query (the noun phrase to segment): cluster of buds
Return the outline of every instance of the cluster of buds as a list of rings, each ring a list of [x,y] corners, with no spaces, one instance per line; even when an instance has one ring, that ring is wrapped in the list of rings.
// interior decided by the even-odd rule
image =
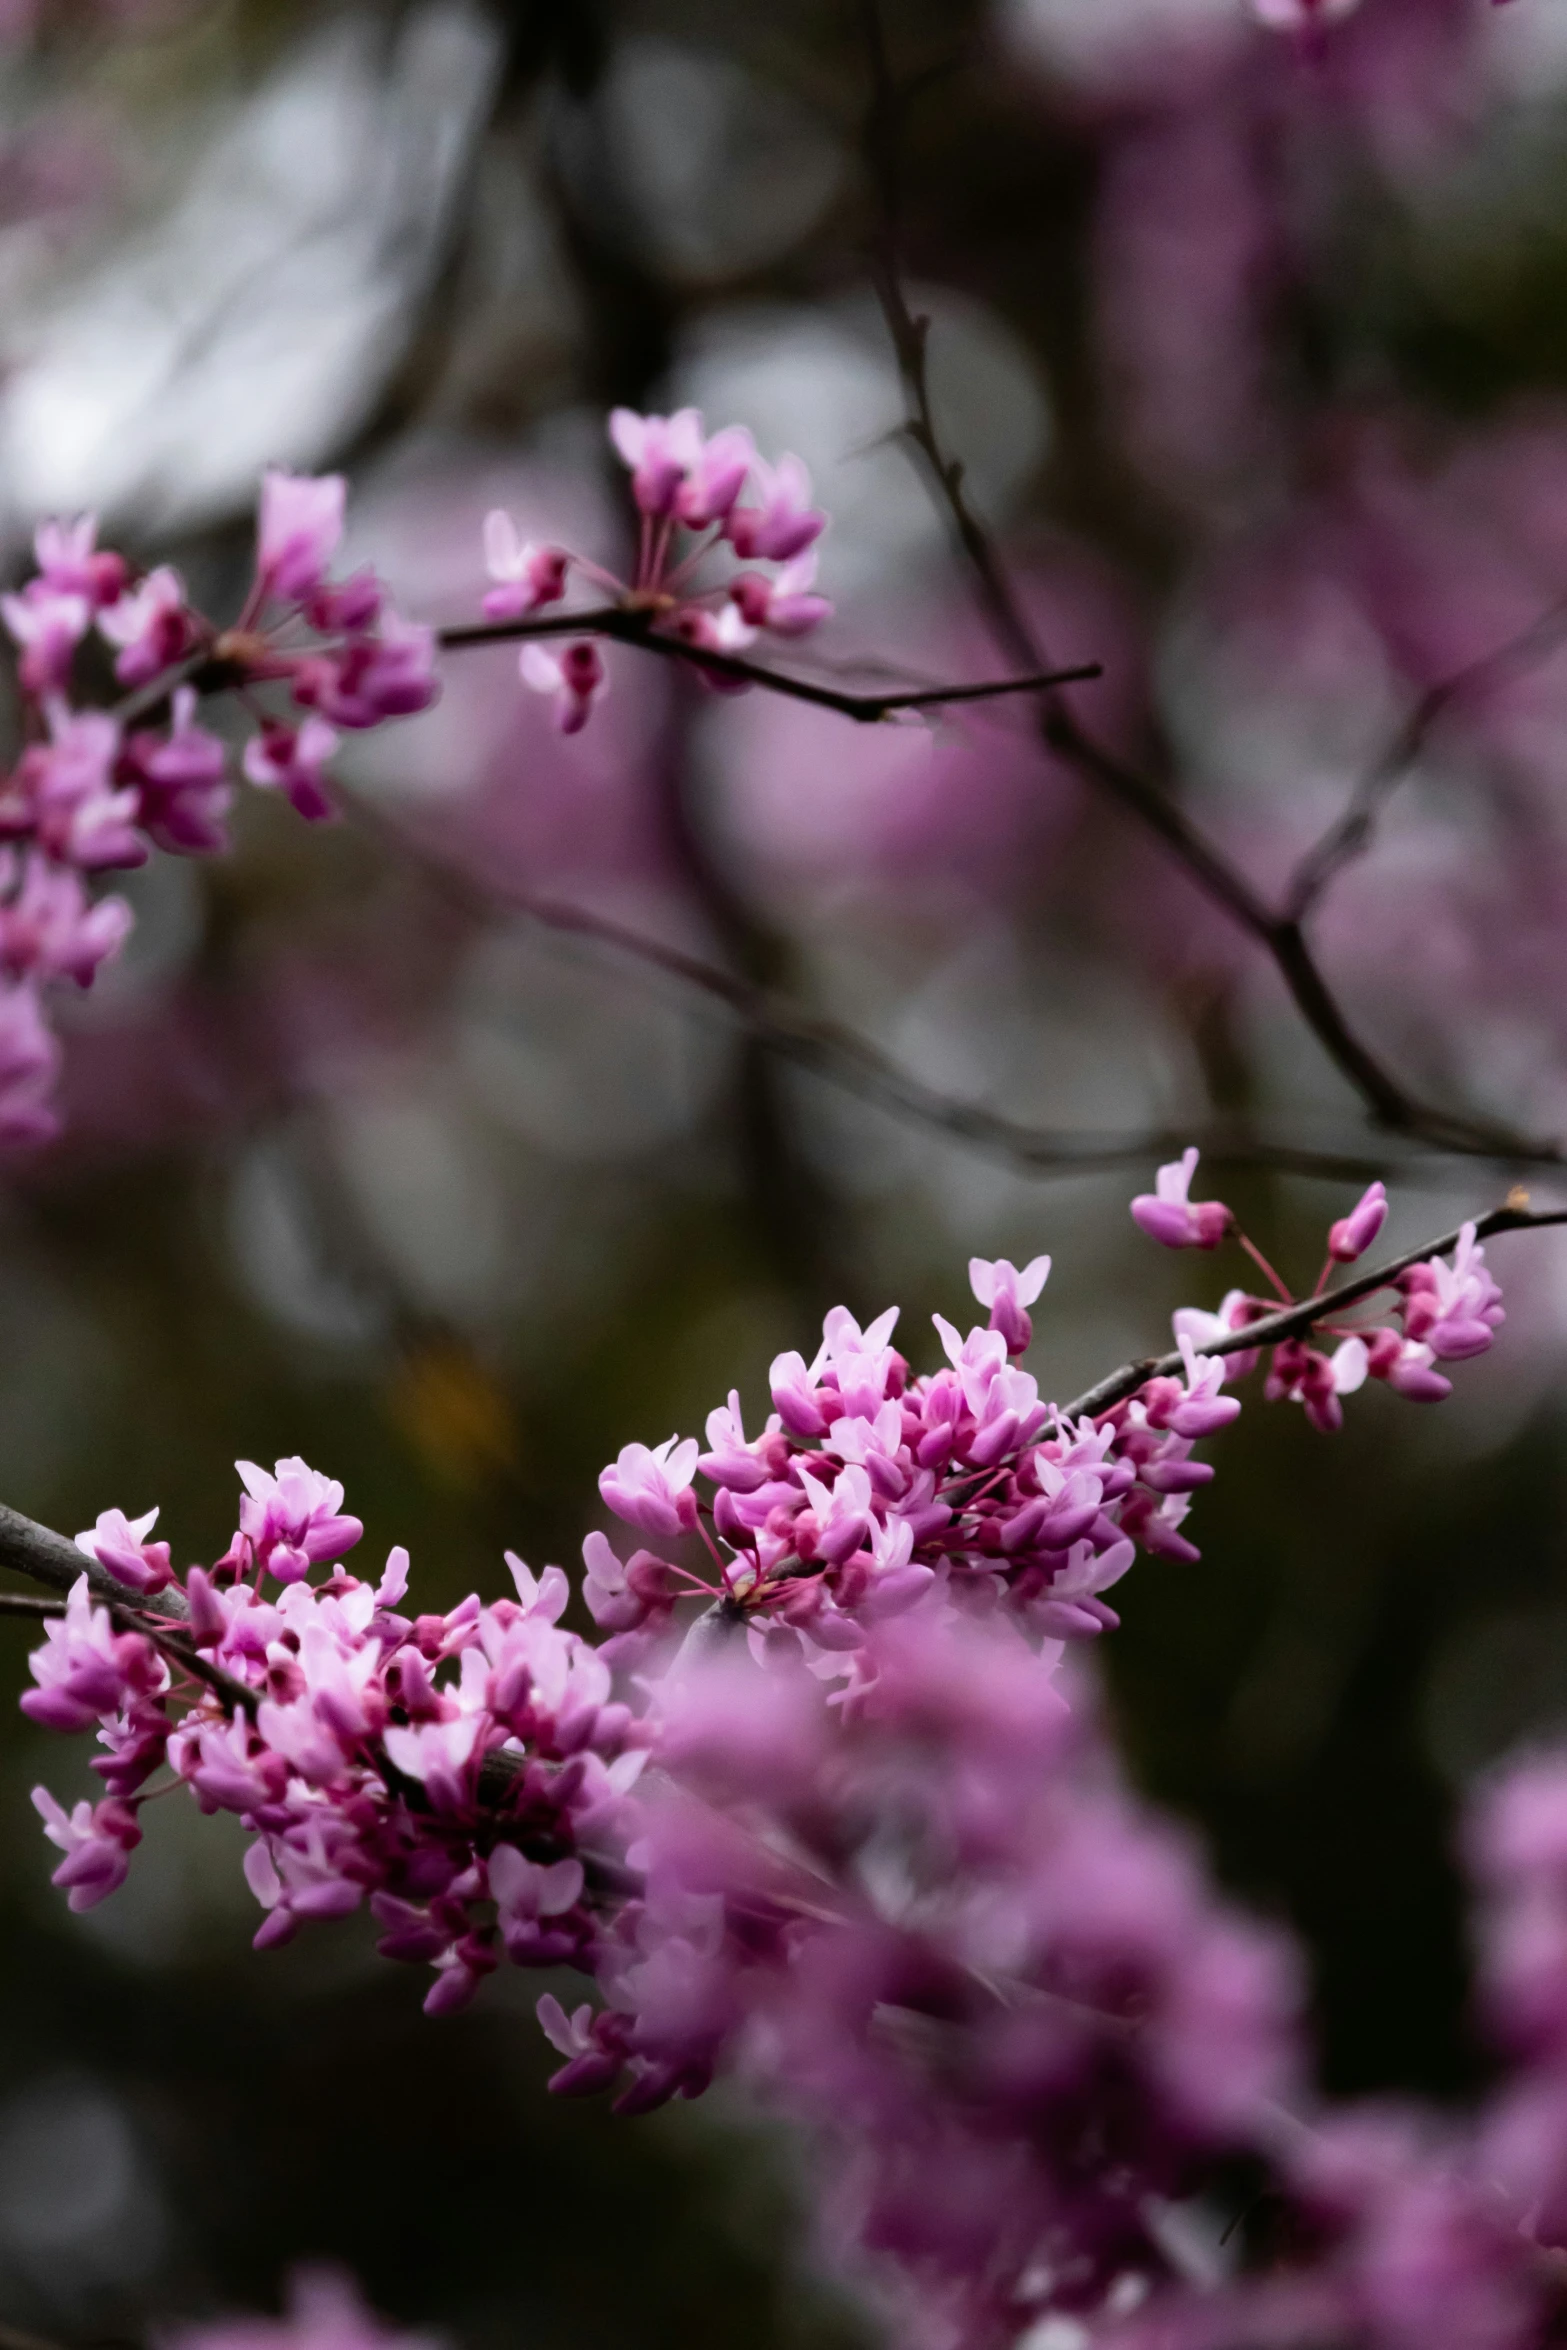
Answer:
[[[485,618],[500,624],[521,621],[563,601],[575,572],[625,612],[646,615],[650,626],[714,655],[738,655],[764,631],[786,639],[806,634],[831,613],[831,604],[815,591],[816,545],[828,518],[812,506],[810,478],[799,458],[787,454],[773,467],[757,454],[749,432],[736,425],[707,436],[699,411],[687,408],[668,418],[616,409],[609,420],[611,442],[629,470],[639,525],[636,564],[629,582],[563,547],[524,540],[504,509],[487,516],[483,545],[492,585],[482,601]],[[608,682],[602,651],[586,634],[557,653],[536,641],[523,645],[519,666],[525,684],[553,697],[557,723],[568,735],[583,728]],[[701,571],[721,548],[748,566],[764,563],[775,569],[744,568],[704,584]],[[736,681],[708,670],[708,683],[733,689]]]

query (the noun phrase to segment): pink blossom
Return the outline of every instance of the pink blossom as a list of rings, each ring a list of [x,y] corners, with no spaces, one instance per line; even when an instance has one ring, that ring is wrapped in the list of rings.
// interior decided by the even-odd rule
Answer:
[[[300,603],[320,587],[343,536],[347,484],[341,475],[303,477],[272,467],[263,474],[258,523],[258,578],[264,589],[284,602]]]
[[[25,691],[39,697],[66,690],[75,649],[85,635],[91,619],[91,607],[87,597],[76,591],[62,591],[35,577],[19,594],[0,595],[0,613],[12,638],[23,648],[18,674]]]
[[[260,732],[248,740],[241,759],[245,777],[258,788],[282,790],[301,817],[313,822],[328,821],[337,813],[325,787],[325,768],[339,746],[338,732],[323,719],[312,714],[297,728],[270,719],[263,722]]]
[[[11,1145],[34,1144],[52,1139],[57,1130],[57,1121],[47,1102],[57,1078],[60,1056],[58,1044],[45,1021],[33,985],[26,983],[0,987],[0,1143]]]
[[[77,1913],[93,1907],[122,1884],[128,1871],[130,1852],[142,1838],[133,1810],[114,1796],[93,1805],[82,1799],[68,1816],[48,1790],[40,1786],[33,1789],[32,1802],[45,1822],[45,1835],[65,1853],[50,1882],[68,1891],[68,1908]]]
[[[1208,1250],[1218,1246],[1230,1229],[1234,1219],[1230,1210],[1219,1202],[1191,1203],[1187,1194],[1200,1157],[1196,1146],[1190,1146],[1179,1160],[1158,1168],[1155,1195],[1137,1195],[1130,1204],[1133,1218],[1145,1233],[1172,1248],[1195,1246]]]
[[[745,622],[753,629],[766,629],[785,638],[804,635],[832,616],[834,607],[828,598],[812,591],[818,562],[813,549],[793,560],[774,579],[755,572],[740,572],[728,584],[728,592]]]
[[[601,1472],[598,1486],[605,1501],[622,1519],[658,1539],[672,1540],[696,1527],[698,1515],[696,1498],[691,1489],[699,1449],[697,1440],[672,1436],[654,1449],[635,1442],[622,1449],[615,1464]]]
[[[563,735],[579,733],[608,687],[607,671],[597,643],[586,639],[567,645],[558,655],[539,643],[524,643],[519,660],[520,675],[530,690],[554,697],[556,726]]]
[[[227,753],[221,739],[195,721],[196,697],[193,687],[178,687],[172,698],[172,722],[167,734],[151,731],[134,733],[126,744],[120,772],[135,779],[139,789],[139,824],[160,847],[177,854],[213,854],[227,847],[225,819],[232,797],[226,778]]]
[[[120,745],[119,726],[107,712],[73,712],[58,702],[47,706],[51,741],[33,745],[24,753],[13,780],[12,808],[0,808],[0,824],[13,833],[32,827],[41,846],[61,861],[73,863],[85,870],[136,866],[146,861],[147,848],[136,829],[139,797],[134,789],[117,789],[115,777]]]
[[[686,461],[685,476],[676,500],[677,517],[691,530],[704,530],[723,520],[730,512],[756,459],[752,435],[742,426],[730,426],[702,439],[700,415],[696,416],[698,447]]]
[[[121,1509],[102,1511],[94,1528],[75,1535],[76,1547],[130,1588],[148,1594],[163,1590],[171,1580],[169,1543],[146,1541],[160,1513],[156,1507],[132,1522]]]
[[[182,2327],[169,2337],[170,2350],[441,2350],[435,2337],[397,2332],[372,2315],[349,2276],[329,2267],[295,2269],[289,2281],[285,2312],[281,2318],[227,2317]]]
[[[560,547],[521,540],[509,514],[498,508],[487,515],[484,526],[484,543],[487,572],[497,584],[485,594],[482,607],[486,617],[499,622],[519,618],[560,599],[566,589],[570,555]]]
[[[354,636],[333,651],[307,656],[293,665],[292,688],[295,700],[335,724],[350,729],[368,729],[391,717],[412,715],[430,706],[438,696],[434,630],[385,611],[376,633]]]
[[[1405,1298],[1403,1319],[1407,1337],[1425,1343],[1438,1359],[1465,1359],[1488,1349],[1498,1328],[1505,1319],[1500,1290],[1486,1268],[1483,1247],[1478,1244],[1473,1222],[1464,1225],[1450,1265],[1438,1257],[1415,1267],[1400,1278]]]
[[[808,470],[797,456],[785,454],[774,468],[758,457],[752,467],[761,502],[755,506],[735,506],[724,521],[724,534],[742,561],[760,559],[787,562],[803,553],[824,531],[828,516],[811,506],[811,485]]]
[[[1249,0],[1256,20],[1274,30],[1285,32],[1308,32],[1347,16],[1360,4],[1360,0]]]
[[[689,407],[670,417],[639,415],[621,407],[610,414],[609,433],[617,452],[632,472],[632,493],[640,510],[653,520],[677,517],[693,529],[704,529],[728,514],[755,459],[750,436],[742,427],[729,427],[707,438],[700,412]]]
[[[124,900],[113,896],[91,903],[78,874],[30,850],[22,862],[20,883],[7,903],[0,904],[0,962],[11,977],[44,980],[67,976],[88,987],[101,963],[115,955],[133,926],[132,912]],[[14,851],[0,851],[0,883],[15,874]]]
[[[342,1512],[343,1485],[313,1470],[296,1456],[277,1461],[271,1475],[252,1462],[235,1463],[246,1491],[240,1507],[240,1529],[263,1565],[281,1581],[298,1581],[312,1564],[339,1559],[362,1538],[363,1522]]]
[[[1171,1320],[1178,1346],[1188,1337],[1198,1353],[1208,1353],[1219,1339],[1231,1336],[1271,1309],[1238,1288],[1227,1292],[1216,1314],[1194,1307],[1176,1308]],[[1224,1363],[1226,1381],[1247,1376],[1260,1360],[1260,1350],[1245,1349],[1228,1352],[1219,1359]]]
[[[1052,1267],[1050,1256],[1037,1256],[1021,1271],[1008,1260],[988,1261],[973,1257],[968,1266],[971,1289],[978,1302],[990,1309],[990,1327],[1004,1336],[1009,1354],[1022,1355],[1032,1341],[1032,1324],[1026,1309],[1038,1300]]]
[[[124,590],[127,568],[120,554],[96,549],[97,519],[85,513],[68,522],[56,519],[40,521],[34,533],[34,548],[40,574],[47,585],[57,592],[84,596],[96,610],[115,603]]]
[[[97,615],[101,635],[119,648],[114,671],[121,684],[132,687],[149,682],[188,651],[196,639],[196,627],[187,609],[185,589],[178,571],[162,565]]]
[[[115,1713],[130,1697],[161,1687],[165,1672],[151,1644],[139,1633],[116,1633],[108,1610],[91,1602],[85,1572],[71,1589],[64,1616],[45,1624],[45,1645],[28,1660],[37,1688],[23,1693],[19,1703],[28,1717],[50,1728],[73,1731],[85,1728],[100,1716]]]

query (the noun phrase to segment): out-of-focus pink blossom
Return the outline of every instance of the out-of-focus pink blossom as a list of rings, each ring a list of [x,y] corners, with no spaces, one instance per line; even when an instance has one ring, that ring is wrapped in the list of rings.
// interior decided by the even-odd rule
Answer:
[[[296,2269],[290,2278],[282,2317],[234,2316],[182,2327],[169,2336],[170,2350],[440,2350],[439,2338],[397,2331],[377,2318],[365,2304],[351,2277],[329,2266]]]
[[[300,815],[310,822],[328,821],[337,813],[326,788],[325,769],[338,748],[339,734],[324,718],[311,714],[297,727],[266,719],[259,732],[247,742],[241,760],[246,779],[260,788],[282,790]]]
[[[295,700],[338,726],[356,730],[372,728],[389,718],[412,715],[430,706],[438,696],[434,630],[392,612],[383,612],[376,633],[352,637],[334,651],[306,656],[294,664],[291,683]]]
[[[259,580],[266,591],[284,602],[302,602],[321,587],[343,536],[347,486],[343,476],[303,477],[278,468],[268,468],[263,476],[259,511],[257,565]]]
[[[98,614],[98,628],[107,641],[119,648],[114,671],[121,684],[132,687],[146,683],[181,658],[195,642],[195,629],[187,607],[185,587],[177,570],[161,565]]]
[[[785,637],[795,637],[808,633],[833,614],[833,603],[813,590],[818,561],[813,549],[790,562],[773,578],[754,572],[741,572],[729,584],[729,593],[745,622],[754,629],[764,629]]]
[[[23,648],[18,670],[24,690],[37,698],[65,691],[74,654],[90,623],[92,607],[87,597],[79,592],[58,590],[43,579],[34,579],[20,593],[0,596],[0,613],[12,638]]]
[[[598,645],[588,638],[569,644],[558,654],[540,644],[526,643],[521,650],[519,668],[523,681],[532,691],[553,697],[556,726],[562,734],[571,736],[583,729],[595,706],[608,689],[606,665]]]
[[[124,559],[116,552],[96,549],[97,519],[90,512],[66,521],[55,519],[40,521],[34,536],[34,549],[40,575],[49,587],[57,591],[84,596],[95,610],[114,604],[124,591],[128,571]]]
[[[823,534],[828,516],[811,505],[811,478],[801,459],[786,453],[774,467],[757,456],[751,465],[760,501],[757,505],[733,507],[724,523],[724,534],[743,562],[758,558],[786,563],[803,553]]]
[[[496,508],[487,515],[484,526],[484,545],[487,571],[496,584],[484,596],[482,608],[487,619],[501,621],[519,618],[559,600],[565,592],[571,558],[564,548],[522,540],[508,512]]]
[[[129,906],[117,896],[90,902],[79,874],[30,850],[18,864],[14,849],[0,850],[0,894],[0,930],[0,964],[11,978],[40,981],[68,977],[86,988],[102,963],[116,954],[134,924]]]
[[[233,796],[226,779],[227,753],[221,739],[195,721],[196,695],[191,686],[177,688],[172,698],[172,720],[167,730],[137,731],[126,743],[119,770],[123,778],[134,781],[139,791],[138,816],[139,826],[159,846],[172,853],[194,855],[217,853],[227,846],[226,816]]]

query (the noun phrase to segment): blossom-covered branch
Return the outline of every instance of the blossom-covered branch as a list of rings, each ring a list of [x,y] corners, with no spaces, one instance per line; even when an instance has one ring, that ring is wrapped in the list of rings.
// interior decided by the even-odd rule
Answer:
[[[11,1515],[0,1524],[3,1561],[53,1585],[73,1551],[83,1569],[34,1658],[23,1710],[46,1727],[98,1730],[100,1801],[35,1796],[73,1908],[92,1906],[124,1881],[148,1799],[178,1787],[242,1820],[263,1948],[369,1904],[387,1957],[433,1966],[432,2014],[461,2007],[499,1963],[581,1970],[597,1996],[538,2003],[563,2095],[615,2088],[624,2113],[699,2094],[722,2067],[816,2129],[823,2242],[931,2350],[1003,2350],[1045,2317],[1115,2345],[1363,2342],[1375,2350],[1537,2350],[1558,2314],[1552,2212],[1566,2174],[1567,1775],[1536,1763],[1476,1818],[1491,2003],[1520,2067],[1467,2134],[1320,2108],[1300,2041],[1300,1965],[1285,1940],[1217,1900],[1188,1844],[1124,1789],[1066,1649],[1116,1624],[1104,1595],[1141,1551],[1176,1565],[1197,1557],[1182,1524],[1213,1469],[1195,1451],[1241,1412],[1224,1385],[1270,1354],[1265,1390],[1329,1431],[1368,1374],[1415,1402],[1448,1392],[1438,1366],[1485,1352],[1504,1318],[1481,1235],[1564,1219],[1517,1205],[1327,1293],[1326,1276],[1375,1242],[1387,1205],[1376,1183],[1331,1226],[1316,1290],[1280,1313],[1241,1291],[1175,1315],[1180,1350],[1097,1410],[1050,1405],[1021,1365],[1051,1263],[972,1262],[971,1285],[989,1320],[964,1334],[936,1316],[945,1366],[919,1375],[892,1344],[895,1308],[865,1327],[836,1308],[813,1360],[785,1352],[771,1366],[772,1415],[751,1435],[734,1394],[696,1438],[626,1446],[600,1477],[602,1500],[643,1542],[626,1558],[596,1529],[583,1544],[594,1643],[563,1627],[568,1578],[509,1560],[517,1596],[412,1615],[404,1550],[372,1582],[343,1564],[363,1536],[339,1486],[297,1460],[241,1465],[239,1526],[222,1559],[177,1575],[154,1519],[107,1511],[71,1545]],[[1240,1246],[1276,1290],[1285,1286],[1223,1202],[1193,1198],[1194,1150],[1131,1204],[1140,1228],[1170,1247]],[[1291,2220],[1289,2260],[1246,2220],[1260,2184]],[[1345,1309],[1391,1286],[1395,1326],[1344,1325]],[[677,1637],[683,1607],[703,1605],[720,1637],[698,1647]],[[1300,1343],[1325,1323],[1339,1341],[1331,1362]],[[144,1613],[179,1596],[183,1626]]]

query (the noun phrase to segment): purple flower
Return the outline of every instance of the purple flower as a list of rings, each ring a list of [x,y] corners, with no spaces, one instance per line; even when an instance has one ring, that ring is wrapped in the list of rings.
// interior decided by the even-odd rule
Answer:
[[[63,692],[68,682],[74,653],[89,627],[93,610],[87,597],[76,591],[63,591],[36,577],[18,594],[0,595],[0,613],[12,637],[23,649],[18,671],[24,691],[37,697]]]
[[[97,519],[89,512],[66,522],[55,519],[40,522],[34,534],[34,548],[39,570],[47,586],[58,592],[84,596],[95,610],[113,604],[125,589],[126,565],[118,553],[96,550]]]
[[[172,1579],[168,1542],[149,1543],[146,1539],[160,1514],[156,1506],[136,1521],[129,1520],[123,1510],[113,1509],[100,1513],[94,1528],[75,1535],[76,1547],[131,1589],[150,1594],[166,1588]]]
[[[1438,1258],[1416,1266],[1400,1277],[1405,1299],[1403,1317],[1405,1332],[1410,1339],[1426,1344],[1437,1359],[1464,1359],[1487,1350],[1505,1317],[1500,1290],[1485,1267],[1484,1250],[1477,1242],[1473,1222],[1464,1224],[1450,1265]]]
[[[696,1497],[690,1489],[699,1450],[697,1440],[672,1436],[654,1449],[635,1442],[622,1449],[615,1464],[601,1473],[598,1486],[605,1501],[622,1519],[660,1540],[673,1540],[696,1527],[698,1516]]]
[[[107,641],[119,648],[114,671],[121,684],[132,687],[147,683],[180,658],[196,641],[197,630],[187,608],[184,585],[177,570],[161,565],[98,615],[98,628]]]
[[[257,788],[282,790],[300,815],[310,822],[329,821],[337,813],[325,787],[325,768],[339,745],[338,731],[321,718],[312,714],[297,728],[270,719],[263,722],[260,732],[247,742],[242,758],[243,774]]]
[[[760,504],[733,507],[724,523],[724,534],[742,561],[760,559],[787,562],[809,548],[826,527],[827,515],[812,507],[810,475],[799,457],[785,453],[774,468],[758,457],[752,463]]]
[[[530,690],[553,697],[555,722],[562,735],[574,735],[586,725],[594,707],[608,690],[607,670],[598,645],[589,638],[569,644],[557,654],[539,643],[525,643],[519,658],[519,673]]]
[[[112,1796],[94,1806],[82,1799],[68,1815],[48,1790],[39,1785],[32,1792],[32,1802],[45,1822],[45,1835],[65,1853],[50,1882],[68,1891],[68,1906],[74,1913],[89,1909],[118,1888],[127,1875],[130,1852],[141,1839],[141,1831],[131,1806]]]
[[[435,2337],[397,2333],[370,2313],[349,2276],[330,2267],[296,2269],[290,2279],[285,2312],[281,2318],[244,2317],[224,2318],[178,2329],[169,2338],[170,2350],[440,2350]]]
[[[20,886],[0,911],[0,961],[9,977],[43,980],[68,976],[86,988],[102,963],[116,954],[134,925],[130,907],[118,896],[90,902],[79,876],[68,867],[58,866],[35,851],[29,851],[22,865]],[[14,851],[0,851],[0,884],[15,873]]]
[[[172,700],[172,722],[168,733],[140,732],[130,736],[121,765],[121,774],[135,778],[139,790],[138,823],[160,847],[177,854],[215,854],[228,846],[225,818],[233,796],[226,780],[227,753],[221,739],[195,722],[196,694],[189,685],[177,688]]]
[[[375,633],[352,637],[335,651],[309,656],[296,662],[291,680],[294,699],[304,707],[315,709],[335,725],[351,729],[368,729],[392,717],[413,715],[433,704],[440,690],[435,672],[434,630],[386,610]]]
[[[565,592],[571,556],[562,548],[521,540],[509,515],[501,508],[489,512],[484,523],[484,544],[487,573],[497,584],[484,594],[482,609],[487,619],[498,621],[520,618],[560,599]]]
[[[311,1565],[340,1558],[362,1538],[363,1522],[340,1511],[345,1492],[341,1484],[312,1470],[300,1457],[278,1460],[271,1475],[250,1461],[235,1464],[246,1490],[240,1506],[240,1528],[262,1565],[281,1581],[298,1581]]]
[[[1214,1248],[1223,1240],[1234,1221],[1230,1209],[1219,1202],[1190,1203],[1188,1191],[1200,1157],[1196,1146],[1190,1146],[1179,1160],[1158,1168],[1155,1194],[1135,1196],[1131,1204],[1131,1215],[1143,1231],[1168,1247]]]
[[[1026,1309],[1037,1301],[1051,1270],[1051,1257],[1044,1255],[1035,1257],[1022,1272],[1007,1260],[988,1261],[973,1257],[969,1264],[970,1287],[979,1303],[990,1309],[990,1328],[1004,1336],[1009,1354],[1020,1355],[1026,1351],[1032,1339],[1032,1325]]]
[[[167,1673],[150,1642],[138,1633],[116,1633],[108,1610],[92,1603],[85,1572],[70,1590],[64,1617],[45,1623],[44,1646],[31,1654],[28,1665],[38,1687],[23,1693],[19,1704],[30,1719],[55,1730],[78,1731],[115,1712],[134,1698],[161,1688]]]
[[[307,477],[268,467],[263,476],[258,523],[258,579],[265,590],[285,602],[301,603],[321,586],[343,536],[347,486],[342,476]]]
[[[766,629],[777,635],[791,638],[806,634],[832,615],[834,608],[829,599],[813,591],[818,559],[810,550],[786,566],[774,579],[755,572],[740,572],[728,584],[728,592],[745,623],[752,629]]]

